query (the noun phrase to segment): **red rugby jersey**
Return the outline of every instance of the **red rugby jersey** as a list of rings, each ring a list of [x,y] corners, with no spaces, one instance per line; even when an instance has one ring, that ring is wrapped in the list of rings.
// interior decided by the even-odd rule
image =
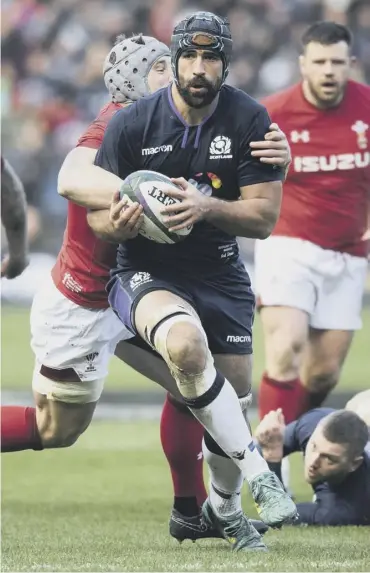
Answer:
[[[362,238],[367,226],[367,203],[370,191],[370,87],[353,81],[349,81],[342,102],[335,108],[324,110],[317,109],[304,98],[301,83],[268,98],[262,101],[272,118],[287,135],[291,147],[293,160],[284,188],[281,215],[272,234],[306,239],[324,248],[349,253],[356,256],[366,256],[367,246]]]
[[[67,223],[62,246],[55,265],[52,270],[52,278],[57,288],[68,298],[80,306],[92,308],[105,308],[109,306],[105,289],[110,269],[115,266],[117,245],[105,242],[97,238],[89,226],[86,219],[87,209],[69,201]],[[121,104],[111,102],[102,108],[97,117],[90,125],[78,141],[76,147],[86,147],[98,149],[101,145],[106,127],[113,114],[121,108]]]

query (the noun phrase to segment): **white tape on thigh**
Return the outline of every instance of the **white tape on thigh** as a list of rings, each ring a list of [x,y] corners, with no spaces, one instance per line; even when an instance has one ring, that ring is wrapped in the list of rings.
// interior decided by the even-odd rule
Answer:
[[[208,348],[208,344],[207,337],[198,316],[189,309],[178,305],[172,305],[165,309],[165,315],[158,313],[154,327],[162,320],[164,321],[158,326],[154,336],[154,347],[162,356],[166,362],[176,382],[183,397],[193,399],[204,394],[212,385],[215,379],[216,373],[213,358]],[[172,360],[168,352],[167,345],[167,338],[172,325],[185,322],[192,324],[202,333],[207,349],[207,354],[205,367],[201,372],[194,374],[188,374],[182,371]],[[167,315],[169,318],[165,319]]]
[[[50,380],[38,372],[34,374],[32,386],[34,391],[46,396],[48,400],[60,401],[65,403],[84,404],[98,401],[102,393],[104,385],[104,379],[80,382],[61,382]]]

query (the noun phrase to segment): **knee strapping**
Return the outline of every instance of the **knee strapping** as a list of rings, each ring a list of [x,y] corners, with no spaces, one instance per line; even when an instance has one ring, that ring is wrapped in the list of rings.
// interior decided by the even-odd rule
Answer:
[[[214,381],[216,374],[213,362],[213,358],[208,348],[208,343],[207,338],[198,316],[189,309],[180,305],[172,305],[161,312],[157,313],[155,324],[150,330],[146,329],[146,337],[148,342],[153,348],[159,352],[166,362],[184,398],[195,398],[205,393],[210,387]],[[168,350],[167,341],[169,332],[172,326],[181,323],[186,323],[194,325],[202,335],[207,349],[205,366],[200,372],[190,374],[181,369],[178,365],[174,363]]]

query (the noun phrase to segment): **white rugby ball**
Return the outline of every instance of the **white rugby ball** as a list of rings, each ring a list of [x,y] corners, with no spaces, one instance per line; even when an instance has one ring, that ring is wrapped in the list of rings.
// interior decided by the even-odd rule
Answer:
[[[186,238],[192,230],[192,225],[175,232],[170,232],[163,221],[164,216],[160,213],[163,207],[177,203],[181,203],[181,200],[171,197],[164,192],[165,187],[178,188],[169,177],[153,171],[147,170],[139,170],[129,175],[125,180],[120,190],[121,197],[126,194],[130,200],[140,203],[143,207],[144,221],[139,233],[146,238],[158,243],[174,244]]]

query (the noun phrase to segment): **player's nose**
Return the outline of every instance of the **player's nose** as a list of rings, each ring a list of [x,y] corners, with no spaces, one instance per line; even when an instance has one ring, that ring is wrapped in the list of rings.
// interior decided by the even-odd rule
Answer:
[[[193,64],[193,74],[198,76],[201,75],[205,75],[205,66],[203,58],[202,59],[201,55],[197,55],[197,59],[196,57]]]
[[[311,459],[311,468],[313,469],[317,469],[319,467],[320,457],[319,455],[314,455]]]
[[[331,62],[329,61],[330,62],[326,62],[324,68],[324,72],[325,76],[332,76],[334,72],[333,66]]]

